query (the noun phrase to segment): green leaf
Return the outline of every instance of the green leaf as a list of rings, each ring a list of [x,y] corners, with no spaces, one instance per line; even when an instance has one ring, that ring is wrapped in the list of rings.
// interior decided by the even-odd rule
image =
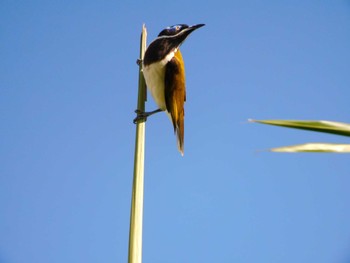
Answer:
[[[276,152],[291,152],[289,153],[298,152],[314,152],[335,153],[350,153],[350,144],[340,144],[320,143],[306,143],[308,144],[303,144],[290,146],[275,148],[271,149],[271,151]]]
[[[289,120],[250,120],[248,121],[255,122],[265,124],[273,125],[299,129],[308,130],[327,133],[335,134],[345,136],[350,136],[350,124],[338,122],[328,121],[311,121]]]

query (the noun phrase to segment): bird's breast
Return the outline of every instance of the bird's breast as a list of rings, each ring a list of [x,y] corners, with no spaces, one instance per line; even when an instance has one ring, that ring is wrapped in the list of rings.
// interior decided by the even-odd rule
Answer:
[[[160,109],[165,110],[166,110],[166,107],[164,91],[164,84],[165,72],[166,64],[174,57],[175,53],[178,50],[175,50],[170,53],[163,59],[161,61],[155,62],[151,64],[143,66],[143,73],[146,83],[147,86],[153,98]]]
[[[160,62],[156,62],[143,68],[143,72],[146,83],[147,86],[153,98],[160,109],[165,110],[166,110],[166,107],[164,93],[164,85],[165,67]]]

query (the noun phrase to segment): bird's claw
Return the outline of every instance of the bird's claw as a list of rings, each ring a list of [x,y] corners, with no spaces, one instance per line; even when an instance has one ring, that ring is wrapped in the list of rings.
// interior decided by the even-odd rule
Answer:
[[[136,111],[135,109],[135,114],[136,112],[137,116],[133,121],[135,125],[136,124],[140,121],[141,121],[141,120],[145,122],[148,119],[146,118],[156,113],[163,111],[162,109],[157,109],[153,111],[149,112],[145,112],[138,109]]]
[[[142,111],[137,109],[136,111],[135,109],[135,112],[137,115],[135,119],[133,121],[134,124],[136,124],[140,122],[141,121],[146,121],[148,116],[145,112]]]

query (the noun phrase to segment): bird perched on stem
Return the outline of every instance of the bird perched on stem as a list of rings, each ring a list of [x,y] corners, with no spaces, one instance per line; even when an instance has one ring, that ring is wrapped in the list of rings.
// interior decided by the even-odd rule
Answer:
[[[177,138],[178,149],[183,156],[184,152],[184,103],[186,99],[185,74],[184,63],[179,47],[192,32],[205,25],[200,24],[189,26],[185,24],[180,24],[165,28],[161,31],[156,39],[152,41],[146,50],[142,63],[142,69],[146,84],[159,108],[157,110],[149,112],[142,112],[136,111],[137,115],[134,121],[135,123],[140,120],[144,120],[149,116],[158,112],[165,111],[171,119]]]

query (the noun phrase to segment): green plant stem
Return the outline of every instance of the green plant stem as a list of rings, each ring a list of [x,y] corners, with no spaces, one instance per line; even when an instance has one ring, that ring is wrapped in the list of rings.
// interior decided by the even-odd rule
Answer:
[[[130,220],[129,246],[128,263],[142,263],[142,234],[143,212],[144,181],[144,159],[145,137],[145,121],[138,121],[136,124],[135,152],[134,157],[134,168],[132,192],[132,196]],[[138,96],[137,109],[144,112],[145,108],[146,94],[146,87],[142,71],[142,62],[139,65],[139,71]],[[142,61],[146,48],[147,31],[145,25],[143,25],[140,43],[140,58]]]

